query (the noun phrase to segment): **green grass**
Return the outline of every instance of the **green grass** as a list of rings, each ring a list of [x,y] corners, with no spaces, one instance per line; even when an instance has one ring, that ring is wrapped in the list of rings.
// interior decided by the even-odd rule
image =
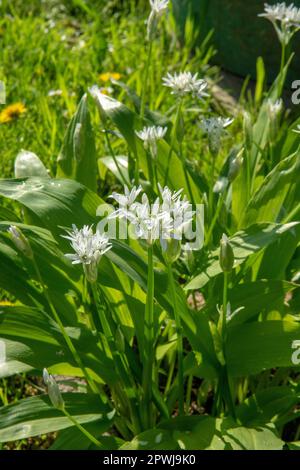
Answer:
[[[54,174],[56,159],[62,144],[67,125],[77,106],[78,102],[89,86],[95,84],[106,87],[113,88],[112,95],[124,99],[124,92],[108,83],[101,82],[99,74],[105,72],[117,72],[121,74],[121,80],[140,94],[143,81],[143,74],[146,52],[140,45],[144,43],[145,1],[136,6],[131,2],[125,2],[127,6],[127,14],[114,7],[120,2],[90,2],[90,9],[86,14],[80,6],[81,2],[65,2],[70,8],[64,8],[60,2],[43,1],[37,9],[37,2],[2,2],[0,25],[0,78],[6,83],[7,105],[17,102],[25,103],[27,111],[20,119],[4,124],[0,124],[0,140],[1,144],[0,171],[2,176],[11,176],[13,172],[13,162],[20,149],[30,150],[37,154]],[[187,45],[180,49],[175,37],[175,24],[166,24],[155,43],[154,49],[155,65],[151,71],[149,103],[151,108],[166,112],[172,102],[167,93],[160,85],[162,76],[166,71],[184,69],[188,66],[192,71],[207,75],[215,75],[215,71],[208,66],[208,62],[213,52],[212,48],[205,45],[191,56],[191,49],[194,45],[196,37],[191,26],[187,31]],[[99,158],[105,153],[104,140],[99,128],[97,144]],[[190,139],[193,144],[189,150],[191,155],[199,154],[199,141]],[[61,95],[49,96],[49,92],[59,90]],[[190,113],[192,122],[198,110]]]

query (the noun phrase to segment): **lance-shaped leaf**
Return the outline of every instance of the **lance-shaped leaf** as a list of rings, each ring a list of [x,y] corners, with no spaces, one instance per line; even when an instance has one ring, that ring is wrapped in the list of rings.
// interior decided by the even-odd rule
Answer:
[[[299,238],[298,222],[291,223],[282,225],[278,224],[256,224],[243,231],[236,233],[230,240],[233,249],[235,261],[234,267],[235,267],[241,264],[251,255],[261,250],[271,244],[280,239],[281,236],[290,229],[294,236]],[[186,289],[197,289],[203,287],[208,281],[222,272],[218,258],[219,254],[219,248],[213,252],[207,265],[203,271],[195,277],[187,284]]]
[[[96,192],[97,182],[97,165],[95,144],[93,130],[91,124],[90,115],[87,102],[87,95],[85,94],[82,98],[76,111],[69,125],[65,136],[63,145],[57,160],[58,165],[57,176],[74,179]]]
[[[0,442],[6,442],[26,438],[67,428],[75,425],[62,412],[54,408],[51,404],[48,396],[42,395],[21,400],[17,403],[6,406],[0,408]],[[114,413],[105,405],[99,400],[99,396],[95,395],[78,393],[65,393],[63,396],[67,411],[81,424],[95,422],[99,424],[98,432],[100,434],[109,429],[112,423]]]

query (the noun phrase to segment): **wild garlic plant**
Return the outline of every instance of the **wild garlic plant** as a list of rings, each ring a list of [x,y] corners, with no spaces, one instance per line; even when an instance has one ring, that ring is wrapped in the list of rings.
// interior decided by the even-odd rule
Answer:
[[[15,163],[16,178],[0,180],[0,194],[9,204],[0,208],[0,286],[13,302],[0,303],[0,375],[6,377],[21,373],[44,377],[44,392],[0,408],[0,443],[51,432],[57,433],[52,449],[156,449],[175,450],[206,449],[278,449],[298,447],[300,306],[299,301],[299,180],[300,159],[299,121],[292,122],[281,96],[289,61],[285,63],[272,87],[262,89],[258,79],[255,110],[250,105],[227,116],[214,113],[217,103],[213,88],[203,74],[204,67],[183,67],[184,60],[160,68],[158,109],[150,109],[149,88],[158,40],[171,14],[170,2],[150,0],[147,25],[144,29],[146,49],[145,62],[137,83],[143,83],[139,96],[122,83],[114,84],[124,102],[103,93],[96,84],[82,98],[67,130],[62,148],[57,160],[57,173],[50,175],[37,155],[20,150]],[[274,7],[265,6],[265,14],[286,36],[282,44],[297,30],[297,8],[280,4]],[[98,109],[103,132],[98,132],[96,116],[90,114],[94,103]],[[96,152],[104,139],[106,152]],[[64,389],[67,378],[72,378],[68,391]]]

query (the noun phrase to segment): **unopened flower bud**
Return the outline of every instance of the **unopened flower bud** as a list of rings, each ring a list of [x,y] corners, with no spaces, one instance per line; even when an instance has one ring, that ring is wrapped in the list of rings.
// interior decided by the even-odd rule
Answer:
[[[234,255],[233,250],[228,238],[224,233],[223,235],[220,242],[220,258],[219,256],[220,264],[221,268],[223,272],[229,272],[232,270],[234,263]]]
[[[251,150],[250,149],[252,145],[253,137],[252,123],[250,114],[248,112],[244,112],[243,128],[244,132],[245,140],[245,145],[247,150]]]
[[[29,242],[22,232],[19,228],[13,225],[11,225],[8,230],[9,233],[13,242],[17,249],[23,253],[27,258],[32,259],[33,257],[33,253],[30,245]]]
[[[53,406],[57,409],[63,411],[65,406],[64,401],[63,399],[60,391],[58,385],[53,377],[53,376],[48,373],[47,369],[44,368],[43,373],[43,378],[44,382],[47,387],[49,397]]]
[[[230,163],[228,175],[228,180],[231,182],[233,182],[238,175],[242,165],[243,161],[242,152],[243,154],[243,149],[242,149],[235,158],[234,157]]]

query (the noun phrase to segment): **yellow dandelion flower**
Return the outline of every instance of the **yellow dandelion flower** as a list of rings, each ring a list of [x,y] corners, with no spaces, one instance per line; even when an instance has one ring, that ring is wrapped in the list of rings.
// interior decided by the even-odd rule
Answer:
[[[24,113],[26,112],[26,108],[24,104],[20,102],[18,102],[8,106],[1,111],[0,116],[0,123],[6,123],[18,118]]]
[[[99,79],[104,82],[107,82],[111,80],[111,79],[116,80],[120,80],[121,76],[121,74],[119,73],[113,73],[107,72],[99,75]]]
[[[11,302],[6,300],[2,300],[1,302],[0,300],[0,306],[14,306],[15,304]]]

